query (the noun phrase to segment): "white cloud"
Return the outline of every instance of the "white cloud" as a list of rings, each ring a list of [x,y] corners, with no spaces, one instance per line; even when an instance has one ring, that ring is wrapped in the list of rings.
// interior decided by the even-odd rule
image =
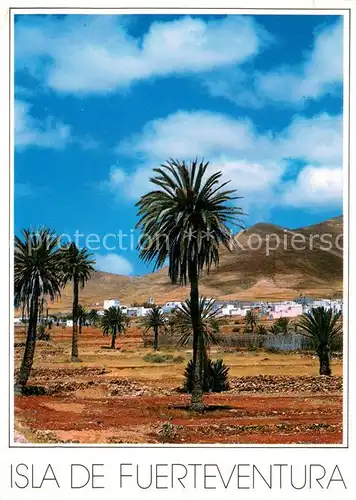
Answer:
[[[306,166],[299,174],[295,182],[286,185],[284,189],[284,193],[282,197],[282,203],[296,207],[309,207],[320,208],[340,206],[342,201],[343,183],[343,174],[341,168],[331,167],[324,167]]]
[[[152,168],[156,167],[169,158],[190,160],[196,157],[203,157],[211,162],[211,169],[221,170],[225,179],[231,179],[231,187],[235,188],[244,198],[242,202],[244,210],[264,210],[269,206],[281,203],[296,204],[286,191],[300,190],[298,186],[305,186],[307,182],[316,182],[309,170],[299,172],[299,177],[286,183],[283,179],[293,173],[290,169],[296,166],[290,162],[296,160],[308,163],[309,167],[322,176],[324,165],[340,173],[342,162],[342,121],[340,116],[334,117],[324,114],[309,118],[298,116],[287,128],[277,135],[270,132],[259,134],[249,120],[235,120],[225,115],[202,111],[192,112],[180,111],[163,119],[155,120],[146,124],[141,133],[120,143],[117,148],[120,159],[120,167],[112,165],[107,185],[121,201],[123,196],[135,200],[148,189]],[[327,204],[329,184],[324,187],[315,188],[315,204],[321,204],[323,196]],[[129,173],[123,168],[125,155],[137,161],[138,167]],[[340,192],[336,190],[332,197],[341,197]],[[313,191],[311,188],[310,192],[311,204]]]
[[[130,275],[133,273],[133,267],[131,263],[126,258],[114,253],[110,253],[105,255],[95,254],[96,263],[96,267],[98,270],[107,272],[115,274]]]
[[[29,102],[16,98],[14,108],[15,134],[15,147],[20,150],[30,146],[35,146],[41,148],[61,149],[71,143],[76,145],[84,150],[92,150],[100,147],[100,143],[89,136],[80,137],[73,135],[71,127],[50,115],[47,116],[43,121],[31,115],[31,110],[32,106]]]
[[[147,33],[140,38],[131,37],[127,29],[127,23],[122,22],[122,16],[102,16],[68,16],[62,20],[49,16],[28,22],[25,18],[17,23],[15,36],[16,50],[16,66],[19,70],[25,65],[32,75],[44,79],[48,86],[56,90],[71,93],[105,92],[129,86],[134,81],[173,74],[196,73],[246,61],[250,57],[258,53],[262,44],[268,43],[270,36],[249,16],[230,16],[217,20],[205,20],[185,16],[169,22],[153,22]]]
[[[222,151],[226,152],[250,149],[254,148],[255,135],[251,123],[246,120],[237,121],[225,115],[206,111],[199,111],[193,112],[180,111],[161,119],[150,121],[144,128],[142,133],[120,143],[116,151],[121,154],[134,155],[140,154],[144,157],[153,157],[161,160],[168,157],[193,157],[201,155],[212,155]]]
[[[281,136],[279,142],[278,146],[282,155],[289,157],[299,158],[309,162],[315,162],[321,164],[342,164],[342,116],[332,116],[324,113],[310,118],[306,118],[301,116],[297,116],[292,123]]]
[[[305,54],[304,61],[298,65],[279,67],[272,71],[263,73],[257,71],[247,72],[234,68],[230,71],[211,75],[209,79],[204,82],[212,95],[225,97],[241,106],[260,108],[268,102],[292,106],[302,106],[309,99],[317,99],[328,93],[340,92],[343,76],[343,23],[339,21],[316,32],[312,49]]]
[[[271,99],[284,102],[291,102],[299,101],[305,98],[312,98],[316,99],[333,90],[334,85],[342,82],[343,72],[343,32],[342,23],[339,22],[317,33],[315,39],[313,50],[308,55],[305,61],[300,68],[286,68],[261,76],[258,86],[260,91],[265,95]]]
[[[15,121],[15,146],[18,148],[24,148],[30,145],[45,148],[53,148],[57,149],[62,148],[71,140],[71,131],[69,126],[64,124],[50,116],[43,122],[33,117],[30,112],[31,108],[30,104],[24,101],[16,100],[15,103],[14,115]]]

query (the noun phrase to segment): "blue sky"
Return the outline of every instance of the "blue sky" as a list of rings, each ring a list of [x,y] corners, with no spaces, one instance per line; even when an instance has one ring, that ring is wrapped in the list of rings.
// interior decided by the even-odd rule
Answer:
[[[24,227],[47,225],[59,234],[80,232],[85,235],[125,234],[137,236],[133,229],[137,220],[135,204],[140,196],[149,190],[151,170],[170,157],[189,160],[201,156],[210,161],[212,170],[220,170],[242,198],[240,205],[248,215],[245,219],[246,226],[262,221],[293,228],[315,223],[340,214],[342,205],[342,18],[335,16],[235,16],[179,16],[157,15],[96,16],[18,15],[15,19],[15,233]],[[129,244],[134,239],[123,236],[127,250],[114,250],[112,237],[109,250],[92,243],[99,268],[106,271],[134,275],[149,271]]]

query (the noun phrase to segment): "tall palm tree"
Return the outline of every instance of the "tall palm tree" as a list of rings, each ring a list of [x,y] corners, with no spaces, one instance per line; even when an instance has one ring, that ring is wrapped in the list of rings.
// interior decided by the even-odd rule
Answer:
[[[58,239],[53,231],[47,228],[43,228],[36,232],[29,230],[22,230],[22,239],[15,235],[14,250],[14,289],[15,307],[21,307],[27,314],[29,319],[28,323],[26,345],[18,377],[16,381],[16,388],[20,393],[27,383],[33,363],[36,341],[36,334],[40,305],[43,297],[49,297],[52,301],[61,294],[62,279],[58,245]]]
[[[198,365],[200,370],[200,376],[203,381],[204,379],[204,372],[208,360],[207,353],[210,345],[217,343],[217,338],[220,328],[218,316],[220,312],[215,306],[215,300],[204,297],[199,297],[199,313],[201,333],[199,337],[199,341],[201,345],[198,351],[200,358]],[[194,337],[192,326],[192,313],[191,300],[187,299],[176,311],[174,315],[176,320],[175,325],[178,332],[179,332],[178,343],[183,346],[190,344]],[[192,363],[196,363],[195,359]]]
[[[145,328],[145,333],[151,329],[154,331],[154,351],[158,351],[158,341],[159,331],[166,331],[166,323],[164,315],[161,309],[156,305],[154,305],[143,319],[142,324]]]
[[[109,309],[105,310],[103,317],[101,319],[101,327],[103,331],[104,335],[112,334],[111,349],[115,349],[116,342],[116,338],[117,334],[123,334],[128,326],[129,322],[129,317],[123,313],[121,308],[112,306]]]
[[[78,304],[78,320],[79,332],[79,336],[82,332],[82,327],[85,323],[88,318],[88,313],[87,309],[80,304]]]
[[[194,160],[189,164],[175,160],[171,160],[159,168],[154,169],[156,176],[150,179],[157,188],[141,197],[137,204],[139,219],[137,226],[141,229],[140,256],[146,263],[154,263],[154,269],[159,269],[168,261],[168,274],[172,283],[186,284],[188,280],[190,284],[191,317],[193,338],[194,381],[190,408],[198,412],[204,410],[201,371],[199,365],[201,356],[198,352],[203,344],[200,340],[202,332],[199,310],[199,279],[204,268],[208,272],[213,265],[218,265],[221,245],[231,250],[234,242],[227,224],[233,222],[241,227],[241,223],[237,216],[242,215],[241,208],[230,206],[231,202],[237,198],[234,190],[223,190],[228,182],[221,183],[221,171],[206,177],[208,162]]]
[[[79,361],[78,354],[78,316],[79,294],[79,287],[84,288],[85,284],[89,279],[94,270],[95,261],[91,259],[91,254],[89,254],[86,248],[80,250],[73,241],[72,243],[62,250],[62,264],[65,283],[72,281],[73,283],[73,298],[72,315],[73,323],[72,346],[72,361]]]
[[[91,309],[91,310],[88,314],[88,318],[92,326],[97,326],[97,325],[99,321],[99,315],[97,310],[93,309]]]
[[[302,315],[297,325],[302,330],[301,334],[312,340],[319,358],[320,367],[319,374],[331,376],[331,368],[330,364],[331,354],[331,346],[334,339],[341,334],[342,330],[341,313],[334,313],[331,309],[327,309],[323,307],[312,308],[311,311]]]
[[[253,333],[254,328],[257,324],[257,319],[255,313],[251,310],[247,310],[245,318],[245,323],[248,328],[248,325],[251,329],[251,333]]]

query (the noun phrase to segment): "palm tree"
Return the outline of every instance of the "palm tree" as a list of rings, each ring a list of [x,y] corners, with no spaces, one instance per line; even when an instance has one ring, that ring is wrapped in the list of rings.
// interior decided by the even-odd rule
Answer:
[[[199,315],[201,331],[199,338],[201,345],[198,351],[201,357],[198,365],[200,370],[200,376],[203,381],[204,379],[204,371],[207,365],[207,353],[211,344],[216,344],[218,340],[217,338],[220,328],[218,317],[220,311],[215,306],[215,300],[204,297],[200,297],[199,302]],[[174,315],[176,320],[175,322],[176,328],[179,332],[178,343],[182,346],[189,345],[194,338],[194,335],[192,327],[192,313],[191,300],[187,299],[176,311]]]
[[[88,318],[92,326],[97,326],[97,325],[99,321],[99,315],[97,310],[93,309],[88,313]]]
[[[253,333],[254,328],[257,324],[256,317],[255,313],[251,310],[247,310],[245,318],[245,323],[248,328],[248,325],[251,329],[251,333]]]
[[[88,312],[85,307],[84,307],[80,304],[78,304],[78,318],[79,332],[79,336],[82,332],[82,325],[85,324],[86,321],[88,317]]]
[[[73,241],[71,244],[62,250],[62,264],[65,283],[72,281],[73,283],[73,300],[72,313],[73,323],[72,346],[72,361],[79,361],[78,356],[78,315],[79,293],[79,287],[84,288],[85,284],[89,279],[94,269],[95,261],[90,258],[91,256],[85,248],[80,250]]]
[[[109,309],[105,310],[104,315],[101,319],[101,327],[105,336],[111,333],[112,336],[111,349],[115,349],[116,339],[117,334],[123,334],[128,326],[129,322],[129,319],[127,315],[123,313],[121,308],[112,306]]]
[[[323,307],[312,308],[310,312],[303,314],[298,323],[298,325],[302,330],[301,334],[307,337],[313,341],[319,359],[320,367],[319,374],[330,376],[331,372],[330,360],[331,354],[331,346],[332,342],[342,331],[341,313],[334,313],[331,309],[327,309]]]
[[[145,333],[151,329],[154,331],[154,351],[158,351],[158,339],[159,331],[166,331],[166,321],[163,313],[161,309],[156,305],[154,305],[143,319],[142,323],[145,328]]]
[[[43,297],[48,296],[52,301],[60,295],[62,280],[58,244],[58,239],[53,231],[47,228],[43,228],[36,232],[29,230],[22,230],[22,240],[15,235],[14,250],[14,289],[15,307],[22,307],[29,317],[25,350],[16,384],[16,390],[22,392],[23,388],[27,383],[33,363],[36,341],[36,334],[40,305]]]
[[[142,231],[139,249],[141,258],[147,263],[154,263],[154,269],[159,269],[168,261],[168,275],[173,284],[178,283],[184,286],[189,280],[190,284],[191,315],[193,334],[193,358],[195,371],[191,402],[191,410],[200,411],[204,410],[201,371],[199,365],[201,356],[198,352],[203,344],[199,340],[202,334],[199,312],[199,279],[204,268],[208,274],[211,267],[218,264],[221,245],[231,250],[234,242],[227,224],[233,222],[241,227],[241,223],[237,216],[242,214],[242,209],[228,205],[237,198],[234,190],[222,190],[228,182],[220,183],[222,172],[217,172],[205,178],[208,162],[194,160],[188,165],[183,161],[171,160],[159,168],[154,169],[156,176],[150,179],[157,188],[143,196],[137,204],[139,219],[137,226]]]
[[[256,327],[256,333],[260,335],[266,335],[268,333],[267,329],[263,324],[262,326],[261,324]]]
[[[269,333],[276,335],[280,334],[281,332],[280,333],[280,329],[277,324],[276,326],[276,321],[269,329]]]
[[[290,323],[290,319],[285,317],[281,317],[277,319],[275,323],[275,327],[279,330],[280,333],[287,334],[289,333],[291,325]]]

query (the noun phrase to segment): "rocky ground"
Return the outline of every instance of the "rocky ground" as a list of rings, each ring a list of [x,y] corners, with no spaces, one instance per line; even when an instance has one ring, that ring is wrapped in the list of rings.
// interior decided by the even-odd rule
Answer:
[[[144,349],[138,329],[118,341],[118,350],[107,349],[108,340],[98,330],[84,330],[80,342],[81,363],[71,363],[70,358],[70,331],[54,330],[52,342],[38,342],[33,369],[28,384],[27,395],[15,397],[15,439],[16,443],[82,443],[162,443],[287,444],[342,444],[342,358],[334,357],[332,364],[334,376],[330,377],[318,377],[318,361],[313,353],[290,353],[250,352],[233,349],[216,351],[209,353],[215,359],[221,356],[230,368],[230,390],[220,394],[208,394],[203,397],[208,410],[201,414],[192,414],[188,409],[190,396],[181,392],[184,368],[191,355],[189,351],[166,351],[183,359],[180,363],[152,363],[144,361],[149,349]],[[16,375],[23,351],[23,339],[17,337],[15,351]],[[166,353],[162,347],[160,354]]]

